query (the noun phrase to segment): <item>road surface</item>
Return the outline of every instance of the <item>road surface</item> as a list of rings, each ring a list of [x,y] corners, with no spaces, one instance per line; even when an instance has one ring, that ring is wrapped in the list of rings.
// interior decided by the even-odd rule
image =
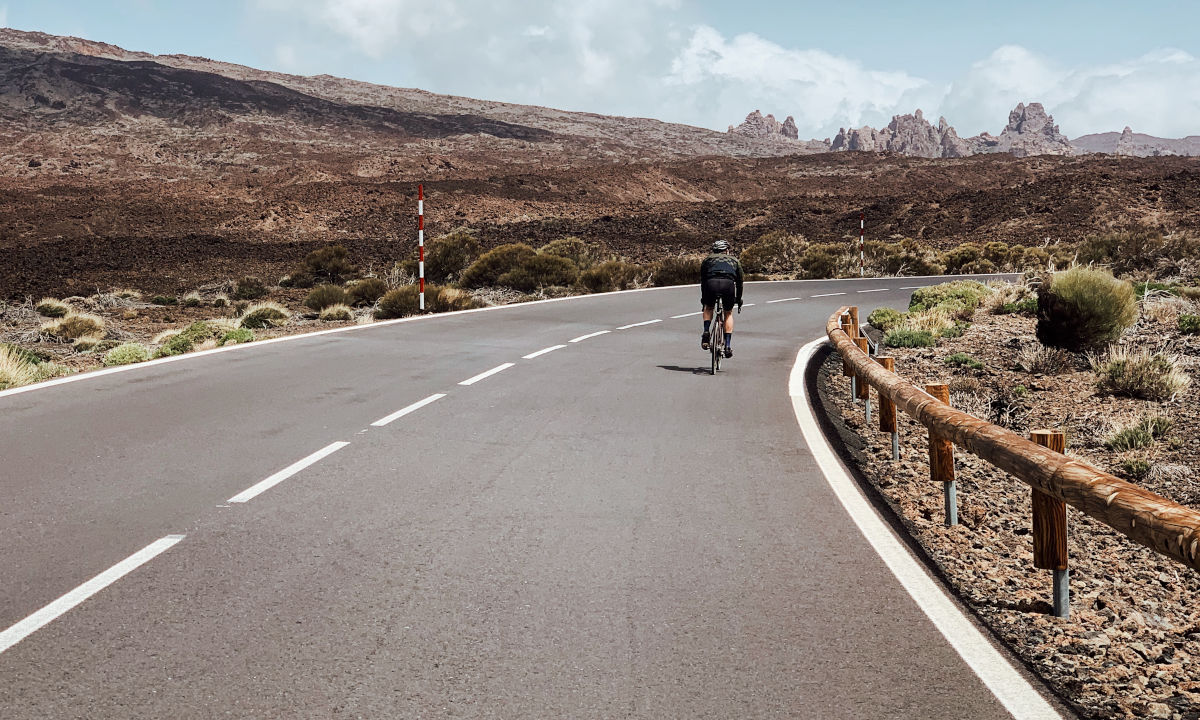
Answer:
[[[0,718],[273,717],[1002,718],[1010,715],[939,634],[845,515],[801,439],[786,386],[799,346],[822,334],[828,315],[841,304],[903,306],[918,280],[902,279],[748,284],[730,359],[716,378],[707,374],[695,287],[607,295],[438,317],[241,349],[1,397],[0,630],[10,628],[0,656]]]

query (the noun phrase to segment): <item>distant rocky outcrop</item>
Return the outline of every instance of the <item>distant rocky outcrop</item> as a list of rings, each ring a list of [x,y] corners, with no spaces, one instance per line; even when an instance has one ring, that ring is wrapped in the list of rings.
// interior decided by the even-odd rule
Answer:
[[[788,116],[782,124],[771,113],[764,117],[760,111],[756,109],[746,117],[745,121],[737,126],[730,125],[728,129],[729,133],[756,139],[779,139],[798,140],[798,129],[792,116]]]
[[[1008,153],[1019,156],[1051,154],[1060,155],[1074,154],[1074,149],[1067,137],[1063,135],[1039,102],[1027,105],[1019,104],[1010,114],[1008,124],[998,137],[986,133],[970,138],[961,138],[943,116],[935,127],[924,118],[922,111],[918,110],[913,114],[895,116],[886,128],[876,130],[868,126],[852,130],[841,129],[830,145],[832,151],[885,151],[914,156],[934,158],[952,158],[987,153]]]

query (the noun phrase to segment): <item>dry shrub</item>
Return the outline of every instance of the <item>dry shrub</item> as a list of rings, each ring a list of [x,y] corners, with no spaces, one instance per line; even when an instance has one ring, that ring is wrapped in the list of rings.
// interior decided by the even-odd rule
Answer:
[[[591,292],[595,293],[622,290],[642,286],[647,282],[649,274],[636,264],[620,261],[608,261],[581,273],[578,281]]]
[[[344,304],[336,304],[320,309],[319,319],[323,321],[345,321],[353,319],[353,312],[352,308]]]
[[[305,306],[314,311],[319,312],[331,306],[347,304],[348,297],[344,289],[336,285],[326,284],[318,286],[310,291],[304,302]]]
[[[419,287],[408,285],[389,291],[380,300],[374,314],[375,319],[389,319],[405,317],[419,312]],[[441,286],[426,285],[426,312],[434,313],[473,309],[483,306],[471,294],[460,289]]]
[[[1171,398],[1190,384],[1190,378],[1182,369],[1176,356],[1163,352],[1156,352],[1145,349],[1134,349],[1116,348],[1103,355],[1094,355],[1089,357],[1090,364],[1097,377],[1097,388],[1100,393],[1159,401]]]
[[[28,361],[19,354],[10,350],[7,346],[0,346],[0,390],[26,385],[34,382],[36,375],[36,366]]]
[[[255,300],[263,297],[267,294],[267,290],[264,284],[260,279],[250,276],[240,278],[236,283],[236,288],[232,297],[237,300]]]
[[[746,248],[740,253],[739,260],[745,273],[781,274],[799,271],[808,244],[804,236],[780,231],[772,231],[761,236],[758,241]]]
[[[572,261],[580,270],[587,270],[601,260],[603,254],[600,246],[596,243],[585,241],[577,237],[565,237],[551,241],[539,249],[539,253],[560,256]]]
[[[46,297],[39,301],[35,308],[37,313],[45,317],[54,318],[61,318],[70,313],[72,309],[70,305],[58,299]]]
[[[1033,374],[1057,375],[1074,366],[1075,358],[1069,352],[1056,348],[1050,348],[1039,345],[1022,348],[1017,357],[1016,364],[1017,369]]]
[[[902,321],[901,327],[910,330],[929,333],[935,336],[941,335],[945,331],[955,327],[954,315],[939,306],[929,309],[907,313]]]
[[[1043,344],[1077,351],[1102,346],[1116,340],[1137,318],[1137,306],[1133,288],[1128,282],[1116,279],[1106,271],[1079,267],[1067,271],[1054,274],[1050,282],[1043,284],[1038,293],[1038,310],[1037,337]]]
[[[1167,293],[1157,292],[1152,292],[1143,297],[1141,303],[1141,316],[1156,324],[1170,326],[1176,326],[1181,315],[1193,304],[1182,298]]]
[[[143,362],[150,359],[150,353],[148,348],[139,343],[125,343],[112,349],[105,354],[103,362],[106,366],[115,366]]]
[[[652,281],[655,286],[667,286],[695,284],[699,282],[700,268],[703,258],[699,256],[681,256],[668,258],[655,263],[652,267]]]
[[[882,307],[874,310],[870,313],[867,319],[871,326],[880,330],[886,332],[902,324],[906,314],[892,308]]]
[[[348,303],[352,305],[372,305],[387,292],[387,284],[383,279],[371,277],[357,281],[347,287],[346,294]]]
[[[1015,305],[1030,298],[1034,298],[1036,294],[1033,287],[1025,283],[1013,283],[1001,281],[989,281],[986,285],[992,292],[982,299],[982,308],[990,314],[1002,314],[1008,312],[1004,307]]]
[[[460,283],[463,287],[474,288],[499,285],[500,277],[521,267],[524,263],[537,255],[533,248],[525,244],[513,243],[498,246],[483,254],[462,272]]]
[[[468,232],[459,230],[433,239],[426,246],[425,262],[426,278],[430,283],[441,284],[455,280],[480,256],[481,246]]]
[[[498,277],[495,284],[526,292],[531,292],[541,288],[558,286],[563,287],[573,285],[579,277],[579,270],[571,260],[551,254],[536,254],[522,259],[516,267]]]
[[[104,333],[105,324],[104,320],[98,316],[86,313],[76,313],[72,312],[57,321],[47,323],[42,326],[42,333],[53,339],[61,341],[70,341],[84,336]]]
[[[290,313],[282,306],[273,302],[266,302],[248,306],[240,318],[240,327],[250,329],[259,329],[276,327],[285,323],[290,317]]]
[[[201,305],[203,301],[203,299],[199,292],[193,291],[184,295],[180,303],[184,307],[197,307]]]

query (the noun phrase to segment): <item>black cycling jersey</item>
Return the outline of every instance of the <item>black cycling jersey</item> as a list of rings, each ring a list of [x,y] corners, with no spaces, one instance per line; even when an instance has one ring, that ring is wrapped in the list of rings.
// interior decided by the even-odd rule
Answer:
[[[736,299],[741,300],[743,288],[743,273],[739,262],[734,256],[723,253],[714,253],[706,257],[701,266],[701,284],[704,285],[709,280],[721,278],[734,281],[736,288]]]

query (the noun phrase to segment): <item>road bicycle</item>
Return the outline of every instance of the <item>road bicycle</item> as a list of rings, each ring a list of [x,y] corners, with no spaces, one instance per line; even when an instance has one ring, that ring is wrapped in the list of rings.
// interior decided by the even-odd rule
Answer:
[[[711,361],[711,375],[715,375],[719,369],[724,352],[724,345],[725,309],[721,298],[717,297],[714,307],[710,345]]]

